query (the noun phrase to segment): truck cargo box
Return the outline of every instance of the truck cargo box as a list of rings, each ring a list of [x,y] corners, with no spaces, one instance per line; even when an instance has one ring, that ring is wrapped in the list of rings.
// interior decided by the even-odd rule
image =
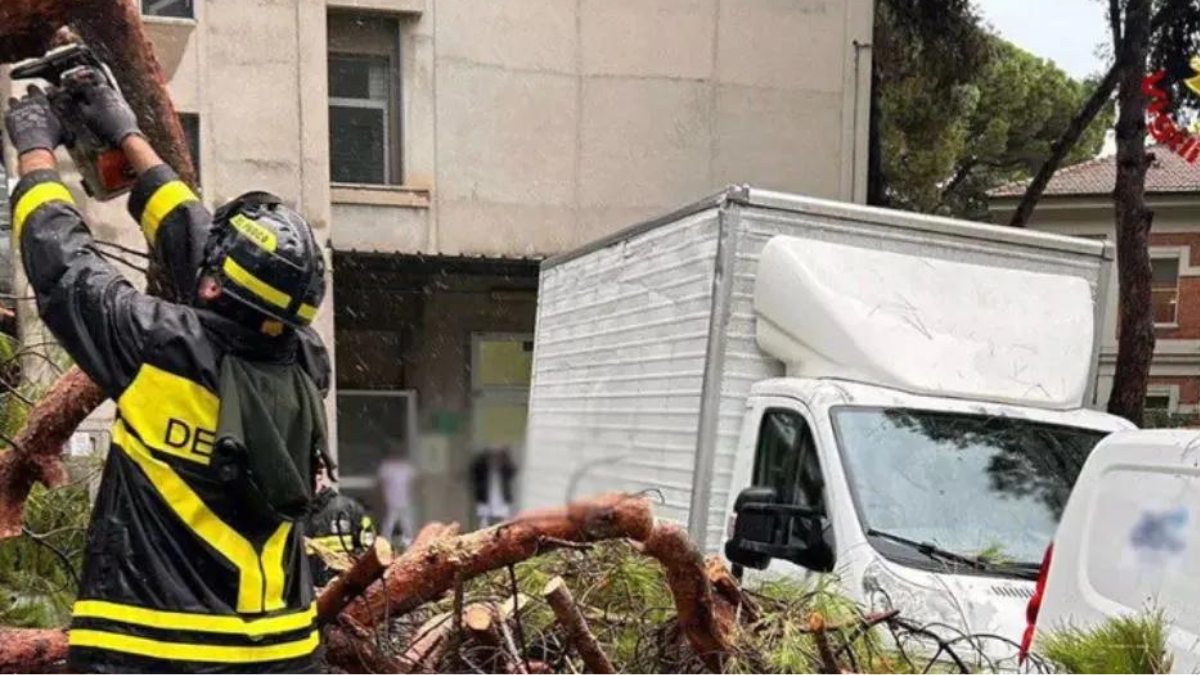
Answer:
[[[616,490],[660,492],[660,515],[697,527],[711,545],[720,539],[746,397],[753,383],[785,375],[785,364],[762,350],[756,337],[755,285],[760,257],[770,239],[791,236],[787,251],[803,250],[803,242],[859,263],[851,278],[827,284],[819,294],[796,288],[795,300],[822,328],[823,351],[834,351],[839,329],[864,339],[848,340],[840,355],[857,362],[818,368],[813,377],[842,377],[922,393],[943,388],[942,394],[1060,409],[1091,403],[1103,299],[1113,253],[1105,243],[800,197],[741,186],[662,218],[630,228],[542,264],[528,432],[520,495],[523,506],[559,504],[574,496]],[[939,380],[923,377],[921,367],[888,367],[903,350],[883,354],[890,341],[881,331],[938,331],[970,338],[973,301],[992,323],[980,322],[980,332],[991,330],[1011,353],[1014,336],[1047,313],[1013,311],[1014,296],[1026,278],[1039,279],[1027,288],[1041,303],[1058,278],[1071,302],[1091,303],[1055,324],[1046,344],[1057,343],[1063,354],[1082,350],[1084,363],[1055,373],[1055,386],[995,387],[979,378],[944,368]],[[927,318],[917,327],[897,328],[896,312],[863,316],[862,303],[879,294],[880,278],[864,272],[866,263],[906,255],[907,275],[916,274],[912,260],[971,268],[972,281],[951,293],[954,317]],[[804,332],[804,317],[794,314],[773,332],[785,358],[794,352],[796,334]],[[1003,309],[1024,327],[1007,328],[997,321],[985,272],[993,268]],[[773,280],[770,303],[786,306],[788,283],[804,283],[803,276]],[[949,363],[974,367],[978,353],[942,345]],[[910,300],[937,314],[937,293]],[[838,275],[838,264],[821,268],[811,259],[808,273]],[[937,363],[937,352],[920,357],[926,363]]]

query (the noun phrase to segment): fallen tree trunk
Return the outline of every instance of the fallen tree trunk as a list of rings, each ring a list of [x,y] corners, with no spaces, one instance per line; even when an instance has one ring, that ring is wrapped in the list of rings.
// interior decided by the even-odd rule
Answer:
[[[555,548],[554,539],[574,543],[626,538],[643,541],[650,537],[653,526],[652,508],[648,498],[624,494],[612,494],[573,503],[567,507],[528,512],[509,522],[453,538],[436,539],[424,547],[414,547],[400,556],[392,565],[383,584],[375,585],[348,606],[344,613],[355,622],[370,627],[387,615],[396,616],[405,613],[449,590],[459,575],[465,580],[524,560]]]
[[[652,536],[644,543],[644,552],[658,560],[665,568],[667,581],[675,601],[677,615],[680,626],[696,654],[712,673],[724,672],[724,662],[731,649],[731,637],[736,621],[736,606],[727,602],[722,594],[714,594],[707,572],[705,560],[682,527],[669,523],[659,523],[654,528]]]
[[[142,24],[138,0],[3,0],[0,12],[0,53],[6,61],[38,56],[45,52],[55,31],[65,23],[71,23],[87,43],[107,62],[137,114],[142,130],[161,156],[189,183],[195,186],[195,175],[187,142],[167,89],[167,81]],[[55,486],[64,476],[58,455],[80,424],[106,397],[82,371],[72,366],[29,411],[27,423],[12,443],[14,449],[0,457],[0,538],[20,535],[23,505],[34,482]],[[147,279],[149,292],[174,298],[169,278],[151,258]],[[26,27],[34,27],[30,33],[20,33]]]
[[[0,628],[0,673],[40,673],[65,672],[65,661],[67,653],[67,636],[65,630]]]

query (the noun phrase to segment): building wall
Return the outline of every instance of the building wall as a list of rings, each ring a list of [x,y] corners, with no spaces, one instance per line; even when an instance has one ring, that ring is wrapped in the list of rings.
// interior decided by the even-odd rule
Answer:
[[[865,141],[870,53],[853,45],[870,41],[873,3],[863,0],[546,0],[436,0],[402,20],[405,185],[388,190],[335,189],[333,242],[341,250],[535,257],[556,254],[641,219],[666,212],[736,181],[846,200],[865,195]],[[324,95],[314,82],[307,95]]]
[[[1152,257],[1179,257],[1180,269],[1176,326],[1156,328],[1156,348],[1151,370],[1151,394],[1171,395],[1175,413],[1200,413],[1200,199],[1200,195],[1179,196],[1150,196],[1149,203],[1155,214],[1150,243]],[[1111,200],[1104,197],[1044,197],[1035,213],[1030,227],[1072,236],[1105,237],[1115,242],[1114,223]],[[1111,391],[1117,353],[1118,287],[1116,265],[1114,261],[1106,304],[1106,318],[1096,398],[1101,406],[1106,402]],[[997,222],[1006,222],[1015,207],[1015,199],[995,200],[991,208]]]

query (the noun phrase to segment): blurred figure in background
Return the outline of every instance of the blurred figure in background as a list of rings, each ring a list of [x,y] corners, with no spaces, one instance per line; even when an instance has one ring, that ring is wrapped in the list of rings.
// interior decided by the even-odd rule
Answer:
[[[513,492],[513,480],[517,471],[507,446],[491,446],[481,450],[471,463],[470,472],[478,527],[487,527],[508,519],[512,516]]]
[[[415,533],[415,520],[413,512],[412,491],[413,468],[407,457],[407,453],[402,443],[392,443],[378,470],[378,481],[383,500],[385,513],[380,534],[390,541],[394,541],[395,527],[400,525],[400,542],[406,547],[411,544]]]

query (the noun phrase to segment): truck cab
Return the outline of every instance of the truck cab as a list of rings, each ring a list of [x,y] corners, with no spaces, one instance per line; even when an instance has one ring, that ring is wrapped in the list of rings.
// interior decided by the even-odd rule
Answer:
[[[726,558],[751,574],[797,577],[834,573],[842,590],[871,610],[899,608],[916,621],[949,625],[972,634],[994,634],[1016,639],[1024,628],[1024,609],[1032,591],[1044,550],[1052,539],[1075,480],[1093,447],[1108,434],[1131,427],[1121,419],[1086,409],[1055,411],[1001,404],[924,396],[861,383],[832,379],[778,378],[755,384],[748,399],[732,483],[745,486],[728,504]]]
[[[740,567],[794,575],[835,573],[844,591],[873,609],[902,608],[913,620],[950,625],[969,634],[996,634],[1017,641],[1024,627],[1023,607],[1033,591],[1043,552],[1052,539],[1075,482],[1091,450],[1107,435],[1130,427],[1124,420],[1083,407],[1091,380],[1092,296],[1088,285],[1076,279],[952,261],[935,262],[887,250],[850,250],[838,244],[781,236],[768,241],[762,252],[754,292],[757,345],[785,364],[785,377],[757,382],[750,390],[732,484],[741,488],[728,505],[729,536],[724,555]]]

